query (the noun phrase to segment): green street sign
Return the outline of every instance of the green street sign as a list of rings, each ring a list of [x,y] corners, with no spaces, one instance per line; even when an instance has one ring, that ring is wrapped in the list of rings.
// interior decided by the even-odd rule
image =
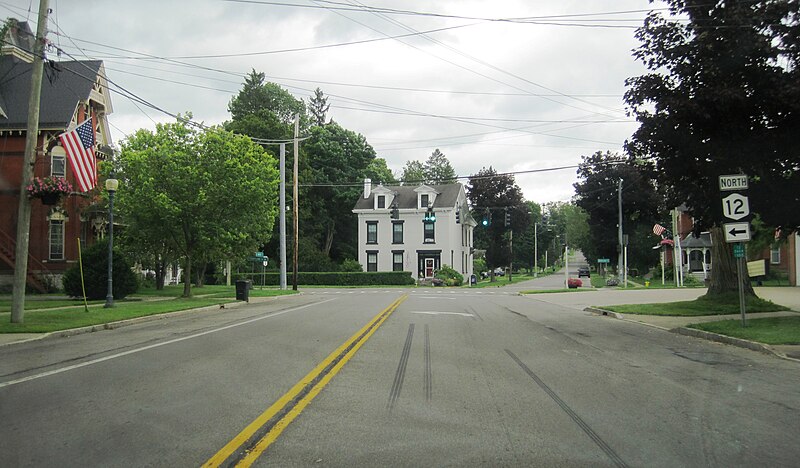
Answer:
[[[736,243],[734,244],[733,245],[733,254],[735,258],[743,258],[745,257],[745,253],[744,244],[740,243]]]
[[[597,259],[597,263],[610,263],[610,259],[606,258],[600,258],[602,259]]]
[[[255,252],[255,257],[260,258],[264,257],[264,253],[259,251],[260,252]]]

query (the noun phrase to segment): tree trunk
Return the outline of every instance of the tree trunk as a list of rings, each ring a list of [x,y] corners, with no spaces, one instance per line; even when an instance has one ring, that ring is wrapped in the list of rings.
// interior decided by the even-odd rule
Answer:
[[[738,293],[740,280],[743,285],[745,295],[752,296],[756,295],[749,280],[746,264],[744,265],[742,278],[739,278],[737,272],[736,257],[734,259],[731,245],[725,241],[724,233],[721,227],[716,226],[711,229],[712,247],[712,268],[707,296],[716,296],[724,294]]]
[[[330,223],[327,228],[326,231],[325,245],[324,246],[323,251],[326,257],[330,258],[330,251],[332,247],[335,231],[335,227],[334,223]]]
[[[155,267],[155,274],[156,290],[163,290],[165,281],[167,264],[164,260],[160,258],[156,260]]]
[[[185,268],[183,273],[184,285],[183,297],[191,297],[191,289],[192,281],[191,283],[192,263],[191,255],[187,255],[184,262]]]
[[[207,262],[202,262],[202,264],[197,266],[196,270],[195,287],[203,287],[205,275],[207,267]]]

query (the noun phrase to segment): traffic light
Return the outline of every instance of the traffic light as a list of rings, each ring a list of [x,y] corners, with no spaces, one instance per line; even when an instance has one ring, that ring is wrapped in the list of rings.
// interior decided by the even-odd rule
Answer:
[[[423,219],[424,222],[435,222],[436,220],[436,216],[431,207],[430,206],[427,210],[425,215]]]
[[[460,224],[460,211],[458,208],[455,213],[455,220],[456,224]]]
[[[399,219],[399,210],[397,204],[393,204],[391,208],[391,213],[390,215],[391,219],[395,219],[395,220]]]
[[[504,208],[504,225],[505,227],[509,227],[511,223],[511,214],[508,209],[507,207],[505,210]]]
[[[490,226],[491,222],[491,212],[487,209],[484,214],[481,224],[485,227],[486,227]]]

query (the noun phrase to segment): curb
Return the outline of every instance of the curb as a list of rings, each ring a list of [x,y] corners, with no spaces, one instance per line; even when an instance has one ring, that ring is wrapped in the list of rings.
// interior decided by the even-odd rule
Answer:
[[[594,307],[587,307],[583,309],[585,312],[589,312],[594,314],[615,317],[613,318],[624,320],[624,316],[622,314],[608,310]]]
[[[622,314],[600,308],[590,307],[585,307],[584,311],[599,315],[610,316],[628,322],[652,327],[682,335],[735,346],[752,350],[775,356],[782,359],[796,362],[800,362],[800,359],[791,357],[777,351],[770,346],[762,343],[752,341],[685,327],[681,327],[670,329],[638,321],[627,319]]]
[[[699,338],[711,341],[735,346],[765,353],[784,359],[793,361],[800,362],[800,359],[790,357],[773,349],[771,346],[761,343],[743,339],[701,330],[684,327],[679,327],[669,331],[677,334]]]
[[[274,299],[287,296],[271,296],[273,297],[253,298],[248,302],[232,300],[232,302],[228,302],[207,306],[145,316],[76,328],[43,333],[39,336],[28,339],[4,343],[0,343],[0,347],[15,345],[52,338],[64,338],[89,333],[106,330],[111,330],[131,325],[148,322],[167,319],[172,317],[205,311],[219,310],[223,304],[226,308],[237,308],[256,303],[265,302]],[[295,296],[303,293],[299,293],[295,295],[286,295],[289,296]]]

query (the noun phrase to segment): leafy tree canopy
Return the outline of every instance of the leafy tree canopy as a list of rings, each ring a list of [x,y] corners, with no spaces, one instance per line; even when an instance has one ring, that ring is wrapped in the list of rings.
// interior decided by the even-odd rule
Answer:
[[[435,149],[424,163],[416,160],[407,161],[402,173],[401,180],[407,184],[417,184],[421,183],[430,184],[446,184],[455,183],[457,179],[456,173],[448,159],[439,149]]]
[[[618,262],[618,230],[619,214],[618,203],[619,183],[622,179],[623,230],[629,237],[629,265],[645,271],[657,261],[657,256],[651,248],[660,240],[652,234],[652,227],[657,222],[666,223],[668,218],[659,218],[662,201],[654,185],[653,164],[630,159],[618,154],[609,152],[603,153],[599,151],[589,156],[584,156],[578,170],[579,181],[575,185],[576,192],[575,203],[588,214],[587,224],[588,230],[580,248],[591,263],[600,258],[609,258],[615,266]]]
[[[511,230],[521,232],[529,225],[528,207],[524,202],[521,189],[516,185],[513,175],[500,175],[492,168],[483,168],[477,173],[470,177],[467,186],[467,196],[471,206],[473,216],[480,223],[475,231],[475,244],[476,248],[486,249],[486,259],[487,265],[490,269],[500,266],[508,266],[510,261],[509,234]],[[482,226],[480,222],[487,213],[491,214],[492,222],[487,226]],[[505,215],[507,211],[510,216],[511,226],[505,227]]]
[[[151,233],[140,238],[165,238],[184,260],[186,281],[184,295],[191,295],[191,266],[194,261],[216,259],[223,256],[240,257],[254,251],[269,238],[276,214],[278,177],[274,159],[247,137],[236,135],[218,128],[199,131],[180,121],[173,123],[157,125],[155,132],[139,130],[123,144],[121,153],[115,164],[115,171],[120,183],[118,206],[129,230]]]
[[[685,202],[695,218],[709,227],[723,221],[719,200],[718,175],[744,173],[751,177],[749,193],[751,207],[769,224],[795,230],[800,224],[800,138],[800,75],[798,69],[800,50],[799,2],[779,0],[708,2],[704,0],[667,0],[672,18],[665,18],[658,12],[651,13],[636,34],[642,45],[633,54],[652,72],[627,80],[626,102],[641,125],[626,145],[632,156],[655,160],[659,184],[673,207]]]

